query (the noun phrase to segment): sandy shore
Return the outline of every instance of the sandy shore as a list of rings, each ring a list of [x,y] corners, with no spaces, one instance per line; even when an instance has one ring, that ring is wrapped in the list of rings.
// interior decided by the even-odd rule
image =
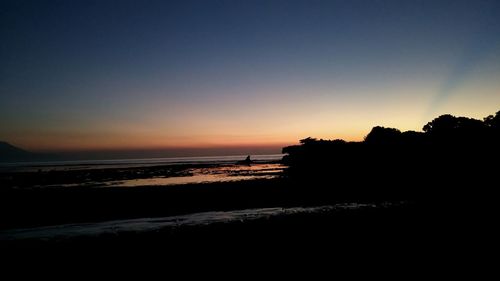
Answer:
[[[360,249],[378,251],[421,250],[437,244],[448,245],[449,237],[459,238],[464,236],[460,229],[471,224],[462,214],[465,209],[452,204],[449,193],[429,193],[432,187],[404,185],[395,177],[380,177],[375,180],[352,173],[331,178],[325,174],[320,177],[295,178],[284,175],[271,179],[257,179],[240,181],[162,186],[108,187],[90,186],[37,188],[33,187],[25,188],[13,187],[0,189],[0,247],[5,250],[34,249],[76,249],[88,251],[109,251],[117,253],[123,250],[161,249],[170,253],[182,253],[241,249],[242,251],[257,250],[276,252],[282,249],[323,249],[331,251]],[[140,176],[158,173],[167,167],[141,168],[124,169],[127,180],[141,170]],[[87,231],[86,235],[73,235],[60,240],[61,236],[46,237],[47,230],[54,231],[68,229],[72,232]],[[115,178],[123,176],[122,170],[109,170],[106,176],[103,171],[97,171],[97,177]],[[214,219],[193,224],[183,224],[178,221],[191,220],[196,216],[206,217],[211,213]],[[58,176],[69,173],[67,179],[74,180],[73,176],[82,172],[57,172]],[[249,215],[261,210],[276,212],[270,215]],[[359,206],[374,206],[369,208],[335,208],[348,205]],[[88,228],[112,230],[88,234]],[[134,225],[149,225],[150,229],[135,229],[129,226]],[[319,211],[289,211],[302,209],[306,210],[327,207]],[[24,239],[26,233],[31,233],[31,239]],[[182,173],[187,169],[178,167],[178,171]]]

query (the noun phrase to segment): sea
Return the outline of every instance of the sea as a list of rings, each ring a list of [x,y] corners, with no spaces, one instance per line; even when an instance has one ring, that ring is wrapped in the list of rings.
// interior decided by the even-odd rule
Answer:
[[[251,164],[241,163],[248,155],[185,157],[159,158],[124,159],[90,160],[60,161],[30,162],[0,163],[0,175],[11,174],[22,174],[29,177],[31,173],[46,176],[40,184],[34,183],[38,187],[77,187],[82,186],[105,187],[124,187],[178,185],[186,184],[220,182],[275,178],[283,171],[284,167],[280,162],[284,154],[269,154],[267,155],[251,155]],[[99,173],[109,173],[109,178],[96,180],[93,175]],[[66,180],[62,182],[57,180],[58,176]],[[126,171],[126,176],[121,175]],[[75,180],[71,181],[72,176]]]
[[[65,169],[69,168],[76,169],[101,168],[118,167],[150,166],[159,165],[192,164],[198,164],[202,163],[207,164],[226,164],[233,163],[244,160],[248,155],[232,155],[228,156],[211,156],[189,157],[146,158],[128,159],[82,160],[48,161],[26,162],[20,162],[0,163],[0,169],[19,170],[57,169]],[[251,155],[251,160],[257,163],[280,160],[285,154],[267,154],[265,155]]]
[[[283,154],[251,155],[251,164],[242,162],[248,155],[133,159],[124,159],[81,161],[68,161],[9,163],[0,164],[0,182],[14,189],[46,189],[59,188],[68,189],[81,187],[86,188],[111,188],[120,190],[124,188],[138,188],[156,186],[177,186],[183,189],[184,184],[223,182],[279,178],[286,167],[280,162]],[[221,211],[210,211],[162,217],[127,218],[108,221],[106,219],[86,222],[72,222],[56,225],[44,225],[26,228],[0,229],[0,245],[7,245],[13,241],[63,242],[81,238],[110,237],[146,233],[170,232],[182,227],[203,226],[215,224],[236,223],[263,220],[267,222],[270,218],[301,214],[316,214],[338,212],[348,210],[385,208],[385,205],[354,203],[345,203],[333,205],[302,207],[286,207],[278,206],[263,208],[240,209]]]

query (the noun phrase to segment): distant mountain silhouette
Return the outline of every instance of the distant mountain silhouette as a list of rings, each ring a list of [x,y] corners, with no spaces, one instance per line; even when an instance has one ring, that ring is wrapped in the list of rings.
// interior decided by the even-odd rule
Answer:
[[[6,142],[2,141],[0,141],[0,162],[10,162],[25,161],[29,161],[38,160],[41,156],[41,155],[27,151],[12,145]]]

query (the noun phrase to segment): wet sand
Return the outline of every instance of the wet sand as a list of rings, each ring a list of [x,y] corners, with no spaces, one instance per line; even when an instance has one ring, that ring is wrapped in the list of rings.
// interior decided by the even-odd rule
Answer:
[[[125,187],[138,186],[160,186],[214,182],[235,181],[270,178],[277,177],[285,167],[277,161],[258,161],[250,165],[209,163],[187,164],[171,164],[167,165],[151,164],[146,165],[124,164],[120,166],[112,165],[105,168],[99,166],[80,166],[76,167],[64,166],[45,167],[38,169],[20,167],[19,169],[0,171],[0,185],[4,189],[24,189],[90,187],[110,187],[121,186]]]
[[[310,208],[277,208],[258,209],[259,215],[249,215],[249,210],[222,212],[215,212],[218,218],[214,219],[214,212],[186,215],[180,218],[188,219],[190,223],[181,223],[174,221],[176,217],[107,222],[95,224],[79,224],[28,229],[3,232],[4,238],[1,245],[7,249],[41,249],[62,250],[71,249],[101,251],[134,251],[152,248],[159,250],[168,250],[168,254],[205,250],[229,250],[233,247],[247,250],[254,249],[268,250],[274,247],[284,247],[297,248],[318,247],[331,248],[352,247],[353,250],[364,245],[383,246],[374,242],[378,240],[394,243],[426,230],[417,215],[420,210],[411,204],[388,204],[384,205],[364,204],[342,204],[335,206],[329,206]],[[395,245],[386,244],[387,249]],[[207,222],[207,216],[212,218]],[[18,234],[18,238],[12,237]]]
[[[433,197],[426,196],[427,188],[403,186],[392,178],[379,178],[376,185],[370,178],[357,177],[355,182],[352,174],[340,175],[332,179],[326,175],[320,178],[288,178],[286,173],[274,178],[266,179],[159,186],[91,186],[81,185],[72,187],[52,186],[48,188],[12,186],[0,189],[0,248],[16,250],[22,249],[77,249],[96,252],[109,251],[116,253],[126,250],[161,249],[170,253],[182,253],[239,249],[243,251],[259,250],[276,253],[282,249],[322,249],[330,251],[364,249],[413,252],[408,247],[414,250],[426,249],[435,244],[447,245],[450,237],[463,239],[458,226],[470,225],[451,205],[435,193]],[[89,226],[102,226],[110,231],[99,232],[94,235],[78,235],[65,239],[53,239],[41,236],[37,239],[36,234],[39,229],[69,229],[74,231]],[[150,167],[113,170],[107,174],[100,170],[90,177],[102,177],[116,181],[124,172],[126,180],[136,179],[135,175],[143,171],[148,176],[165,171],[166,167]],[[179,220],[216,213],[219,219],[192,224],[181,224]],[[190,169],[213,170],[214,166],[205,164],[201,166],[176,166],[167,168],[182,173]],[[247,219],[248,210],[273,210],[278,213]],[[135,224],[153,226],[145,230],[117,231]],[[317,208],[322,206],[327,207],[318,212],[298,212],[276,211]],[[350,205],[362,206],[377,206],[372,208],[335,208],[331,206]],[[69,172],[68,179],[74,180],[81,172]],[[33,239],[23,240],[21,233],[32,233]],[[240,176],[244,173],[252,174],[247,170],[235,172]],[[235,170],[224,165],[225,173]],[[173,220],[177,221],[172,224],[160,225]],[[64,172],[58,172],[57,176],[64,176]]]

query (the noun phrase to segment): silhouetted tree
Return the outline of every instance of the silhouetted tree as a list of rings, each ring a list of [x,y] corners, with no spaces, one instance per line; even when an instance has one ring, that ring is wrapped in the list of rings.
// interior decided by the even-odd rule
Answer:
[[[287,154],[282,161],[290,167],[290,174],[302,175],[306,178],[317,177],[320,173],[326,176],[341,175],[357,172],[352,178],[356,180],[358,175],[378,177],[389,172],[401,176],[413,177],[416,171],[424,172],[423,169],[434,170],[442,168],[444,164],[451,169],[456,169],[455,178],[464,177],[468,173],[475,173],[475,168],[469,164],[478,162],[477,157],[487,156],[493,159],[500,154],[500,111],[493,115],[486,117],[484,121],[465,117],[456,117],[450,114],[442,115],[427,123],[423,128],[423,132],[408,131],[402,132],[395,128],[389,128],[377,126],[372,129],[362,142],[347,142],[343,140],[324,140],[310,137],[300,140],[300,144],[283,148],[283,153]],[[444,175],[440,178],[444,182],[449,179]]]
[[[365,137],[364,141],[367,143],[372,144],[394,144],[400,142],[401,136],[401,131],[397,129],[393,128],[387,128],[379,126],[373,127],[369,134]]]
[[[345,140],[341,139],[336,139],[332,141],[331,140],[332,144],[339,145],[343,145],[347,143]]]
[[[448,132],[452,131],[454,129],[458,126],[458,121],[456,117],[452,115],[448,114],[447,114],[439,116],[430,122],[429,122],[425,125],[424,126],[422,130],[426,133],[430,134],[434,134],[438,133],[445,134]]]
[[[401,133],[401,140],[402,144],[415,146],[416,145],[426,144],[427,142],[427,136],[426,134],[422,132],[410,131],[406,131]]]
[[[486,126],[493,129],[498,130],[500,129],[500,111],[499,111],[493,116],[494,115],[490,115],[484,118],[484,122]]]
[[[462,117],[457,117],[447,114],[446,115],[442,115],[428,123],[423,127],[423,131],[430,134],[437,134],[444,135],[449,134],[453,135],[453,132],[462,131],[468,131],[481,130],[485,128],[485,123],[479,120],[470,118]]]
[[[446,115],[442,115],[428,123],[422,129],[431,137],[434,142],[453,144],[476,143],[478,144],[483,142],[488,141],[488,127],[485,122],[475,119],[463,117],[456,117],[448,114]]]
[[[305,145],[314,143],[318,141],[316,138],[306,137],[308,138],[302,139],[301,138],[300,143]]]

